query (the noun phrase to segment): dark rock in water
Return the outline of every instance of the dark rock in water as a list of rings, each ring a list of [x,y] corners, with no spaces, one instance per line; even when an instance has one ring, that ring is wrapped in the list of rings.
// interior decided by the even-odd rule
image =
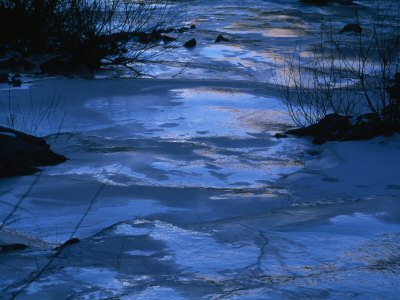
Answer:
[[[40,170],[36,167],[50,165],[55,165],[66,161],[67,160],[64,156],[54,153],[50,148],[46,141],[40,138],[11,129],[0,126],[0,178],[32,174]]]
[[[14,75],[11,79],[10,84],[14,85],[12,86],[15,87],[19,87],[23,84],[22,83],[21,79],[20,79],[18,74]]]
[[[317,156],[321,154],[323,152],[319,151],[310,149],[310,150],[307,151],[307,153],[313,156]]]
[[[337,114],[330,114],[328,115],[317,123],[306,127],[286,131],[286,133],[298,136],[314,136],[313,143],[316,144],[322,144],[328,141],[349,141],[370,139],[381,135],[388,136],[396,132],[400,132],[400,122],[384,121],[382,117],[374,112],[369,114],[365,114],[358,117],[350,122],[351,117],[345,116],[341,116]]]
[[[138,32],[134,35],[138,38],[138,42],[141,43],[145,44],[149,43],[150,40],[148,34],[147,34],[143,32]]]
[[[215,42],[216,43],[223,42],[221,41],[225,42],[229,42],[229,39],[226,39],[223,35],[219,34],[216,39]]]
[[[0,75],[0,83],[4,83],[8,82],[8,80],[9,76],[7,72],[1,72]]]
[[[364,140],[373,138],[382,135],[391,135],[395,132],[391,131],[387,124],[381,119],[379,115],[374,113],[365,114],[358,117],[353,127],[347,132],[342,136],[341,140],[345,141],[358,140]]]
[[[311,125],[307,127],[290,130],[285,133],[300,136],[314,136],[314,140],[313,143],[318,144],[322,144],[327,141],[331,141],[338,140],[346,132],[352,127],[349,121],[350,117],[342,116],[335,114],[330,114],[321,120],[316,124]]]
[[[161,39],[162,38],[161,33],[159,30],[155,30],[155,29],[151,32],[150,36],[150,40],[152,41],[156,41]]]
[[[170,33],[176,30],[172,27],[171,27],[167,29],[160,29],[159,32],[162,33]]]
[[[196,46],[197,44],[196,39],[192,38],[194,39],[191,39],[184,44],[183,46],[187,48],[192,48]]]
[[[176,41],[176,38],[171,37],[166,35],[162,35],[162,40],[163,38],[164,43],[169,43],[173,41]]]
[[[346,25],[345,25],[343,29],[339,31],[339,35],[340,34],[347,32],[353,32],[361,34],[362,33],[362,29],[360,25],[358,24],[348,24]]]
[[[165,38],[164,37],[162,34],[163,33],[171,32],[170,30],[166,30],[160,29],[158,30],[154,29],[151,33],[141,32],[137,32],[132,34],[133,37],[136,37],[138,42],[143,44],[156,43]]]
[[[344,5],[355,5],[357,4],[352,1],[354,0],[301,0],[302,3],[310,5],[319,5],[319,6],[323,5],[327,5],[332,2]]]
[[[192,30],[196,29],[196,24],[195,26],[194,24],[190,26],[190,30]]]
[[[189,31],[190,28],[185,26],[180,28],[177,30],[180,34],[181,33]]]
[[[276,133],[274,136],[274,137],[279,139],[281,138],[285,138],[289,137],[285,134]]]
[[[330,114],[321,120],[316,124],[311,125],[307,127],[290,130],[285,133],[300,136],[313,136],[314,138],[313,143],[318,144],[322,144],[328,141],[334,141],[340,139],[352,126],[349,121],[350,117],[345,116],[341,116],[337,114]]]
[[[306,4],[313,5],[325,5],[327,4],[327,0],[301,0],[301,2]]]
[[[334,1],[336,2],[343,5],[349,5],[353,6],[358,5],[357,3],[352,0],[338,0]]]
[[[74,238],[70,239],[65,242],[60,246],[55,248],[56,249],[64,248],[64,247],[75,244],[79,243],[81,241],[77,238]]]
[[[14,251],[23,250],[27,248],[28,248],[28,246],[24,244],[18,243],[14,244],[2,245],[1,248],[1,252],[10,252]]]

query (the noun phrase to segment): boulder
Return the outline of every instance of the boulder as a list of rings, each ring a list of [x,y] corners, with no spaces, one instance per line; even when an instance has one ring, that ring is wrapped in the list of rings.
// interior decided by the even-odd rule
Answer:
[[[167,29],[159,29],[159,32],[162,33],[170,33],[176,30],[174,29],[176,28],[171,27]]]
[[[336,114],[329,114],[317,123],[306,127],[286,131],[285,133],[300,136],[313,136],[314,138],[313,143],[318,144],[322,144],[328,141],[334,141],[340,139],[344,134],[350,130],[352,126],[350,122],[350,117],[346,116],[341,116],[335,113]]]
[[[20,243],[17,243],[13,244],[1,245],[1,252],[11,252],[20,250],[24,250],[24,249],[28,248],[28,246],[24,244]]]
[[[337,3],[343,5],[356,5],[358,4],[352,1],[354,0],[301,0],[302,3],[310,5],[316,5],[320,6],[327,5],[331,3]]]
[[[286,138],[289,137],[285,134],[284,134],[277,133],[273,136],[278,139],[282,138]]]
[[[22,84],[22,80],[20,79],[18,74],[17,74],[13,76],[12,75],[11,81],[8,83],[12,84],[13,87],[20,87]]]
[[[159,30],[154,29],[151,33],[150,36],[150,40],[155,41],[160,40],[162,38],[161,33]]]
[[[185,26],[180,28],[177,30],[177,32],[183,34],[181,33],[186,32],[190,30],[190,28]]]
[[[302,3],[310,5],[325,5],[327,4],[327,0],[301,0]]]
[[[81,241],[77,238],[72,238],[68,240],[58,247],[55,248],[55,250],[61,249],[67,246],[79,243]]]
[[[376,113],[368,113],[352,119],[347,116],[341,116],[337,114],[330,114],[315,124],[305,127],[286,131],[286,133],[298,136],[310,136],[314,137],[313,142],[315,144],[322,144],[328,141],[349,141],[370,139],[379,136],[390,136],[396,132],[400,132],[400,125],[399,121],[385,121],[383,117]]]
[[[340,34],[347,32],[354,32],[360,34],[362,33],[362,29],[360,25],[358,24],[348,24],[344,26],[343,29],[339,31],[339,35]]]
[[[184,44],[183,46],[187,48],[194,48],[197,44],[196,39],[193,38],[191,39]]]
[[[229,42],[229,39],[226,39],[223,35],[219,34],[216,39],[215,42],[215,43],[224,42]]]
[[[171,37],[166,35],[162,35],[162,40],[163,38],[164,43],[166,43],[166,44],[171,42],[176,41],[176,38]]]
[[[46,141],[40,138],[20,132],[15,130],[0,126],[0,178],[32,174],[40,170],[36,167],[50,165],[55,165],[66,161],[67,160],[64,156],[54,153],[50,148]]]
[[[374,113],[366,114],[357,117],[355,124],[347,132],[346,131],[340,139],[344,141],[359,140],[364,140],[373,138],[377,136],[384,135],[390,135],[394,133],[392,131],[390,134],[390,130],[386,123],[382,120],[378,114]]]
[[[163,39],[164,39],[162,33],[165,33],[166,31],[161,29],[159,30],[154,29],[151,33],[139,32],[132,34],[132,36],[136,37],[138,41],[139,42],[143,44],[156,43]]]

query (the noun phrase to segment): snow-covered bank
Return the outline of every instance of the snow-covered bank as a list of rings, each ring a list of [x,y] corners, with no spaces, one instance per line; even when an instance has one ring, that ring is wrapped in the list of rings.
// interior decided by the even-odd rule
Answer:
[[[292,189],[295,195],[305,201],[316,202],[325,201],[334,203],[343,199],[347,199],[344,201],[354,200],[354,201],[370,197],[388,196],[393,197],[399,195],[400,185],[400,161],[399,157],[400,149],[400,135],[393,135],[395,136],[385,138],[381,137],[366,141],[357,141],[338,143],[328,143],[327,145],[317,146],[310,150],[303,170],[290,175],[283,180],[283,184],[288,184],[293,185]]]

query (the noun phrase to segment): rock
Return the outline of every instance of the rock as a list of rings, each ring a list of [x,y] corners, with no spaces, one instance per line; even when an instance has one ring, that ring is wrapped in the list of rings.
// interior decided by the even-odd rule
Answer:
[[[81,241],[77,238],[73,238],[71,239],[70,239],[65,242],[60,246],[55,248],[57,250],[65,247],[71,245],[79,243]]]
[[[172,27],[171,27],[167,29],[159,29],[159,32],[162,33],[170,33],[176,30]]]
[[[121,31],[111,34],[111,38],[117,41],[129,41],[132,37],[133,34],[131,32],[125,31]],[[106,42],[106,41],[107,40],[103,41]]]
[[[154,29],[150,34],[148,33],[142,32],[138,32],[132,35],[138,38],[138,42],[142,43],[143,44],[156,43],[163,39],[164,39],[162,33],[168,32],[162,29],[158,30]]]
[[[178,32],[182,34],[184,32],[190,31],[189,30],[190,28],[185,26],[180,28],[179,27]]]
[[[23,250],[27,248],[28,248],[28,246],[24,244],[20,243],[16,243],[14,244],[2,245],[1,248],[1,252],[10,252],[14,251]]]
[[[325,5],[327,4],[327,0],[301,0],[301,2],[309,5]]]
[[[216,43],[223,42],[221,41],[225,42],[229,42],[229,39],[226,39],[223,35],[219,34],[216,39],[215,42]]]
[[[285,134],[276,133],[274,136],[274,137],[279,139],[281,138],[285,138],[289,137]]]
[[[137,32],[136,34],[135,32],[135,37],[137,37],[137,41],[140,43],[141,43],[145,44],[149,42],[149,39],[147,34],[143,32]]]
[[[346,116],[341,116],[337,114],[329,114],[326,116],[316,124],[311,125],[307,127],[286,131],[285,133],[300,136],[314,136],[313,144],[322,144],[328,141],[333,141],[341,139],[345,133],[349,131],[353,127],[349,121],[350,117]]]
[[[8,82],[8,80],[9,76],[7,72],[1,72],[0,75],[0,83],[4,83]]]
[[[197,44],[196,39],[193,38],[191,39],[184,44],[183,46],[187,48],[194,48]]]
[[[334,2],[343,5],[356,5],[356,3],[351,0],[301,0],[302,3],[310,5],[319,5],[319,6],[323,5],[327,5],[332,2]]]
[[[190,30],[192,30],[196,29],[196,24],[195,26],[194,24],[190,26]]]
[[[321,154],[323,152],[316,150],[311,149],[307,151],[308,154],[313,156],[317,156]]]
[[[151,33],[150,36],[150,40],[152,41],[156,41],[161,39],[162,37],[160,31],[154,29]]]
[[[54,153],[50,148],[46,141],[40,138],[20,132],[15,130],[0,126],[0,178],[32,174],[40,170],[36,167],[50,165],[55,165],[66,161],[67,160],[64,156]]]
[[[15,87],[19,87],[23,84],[22,83],[21,79],[20,79],[18,74],[14,75],[11,79],[10,84],[14,85],[12,86]]]
[[[392,135],[393,132],[390,133],[390,129],[386,126],[385,122],[381,119],[379,115],[374,113],[365,114],[358,117],[355,124],[349,131],[345,133],[341,139],[345,141],[358,140],[364,140],[373,138],[382,135]]]
[[[316,144],[322,144],[328,141],[349,141],[370,139],[381,135],[390,136],[396,132],[400,133],[400,122],[391,120],[386,122],[379,114],[373,113],[365,114],[358,117],[350,123],[350,117],[346,116],[341,116],[337,114],[332,114],[328,115],[317,123],[306,127],[286,131],[287,134],[291,134],[299,136],[314,136],[313,143]]]
[[[355,6],[359,4],[357,3],[352,0],[336,0],[336,2],[342,5],[344,5]]]
[[[360,25],[358,24],[348,24],[346,25],[345,25],[343,29],[339,31],[339,35],[340,34],[347,32],[354,32],[360,34],[362,33],[362,29]]]
[[[163,38],[164,43],[169,43],[173,41],[176,41],[176,38],[171,37],[166,35],[162,35],[162,40]]]

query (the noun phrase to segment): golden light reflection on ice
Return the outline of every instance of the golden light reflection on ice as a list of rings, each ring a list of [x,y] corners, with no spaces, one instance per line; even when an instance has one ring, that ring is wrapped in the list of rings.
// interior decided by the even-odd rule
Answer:
[[[179,96],[183,98],[194,97],[201,95],[208,94],[214,94],[217,96],[230,96],[241,95],[245,95],[245,93],[237,89],[232,88],[214,87],[203,87],[205,88],[186,89],[172,90],[170,91],[175,92],[179,94]]]
[[[282,28],[272,28],[266,25],[256,25],[252,23],[239,22],[235,22],[229,26],[222,29],[228,32],[238,34],[246,34],[251,33],[256,34],[260,34],[265,37],[276,38],[295,38],[300,37],[305,35],[307,27],[304,25],[298,25],[291,27],[286,26]]]

